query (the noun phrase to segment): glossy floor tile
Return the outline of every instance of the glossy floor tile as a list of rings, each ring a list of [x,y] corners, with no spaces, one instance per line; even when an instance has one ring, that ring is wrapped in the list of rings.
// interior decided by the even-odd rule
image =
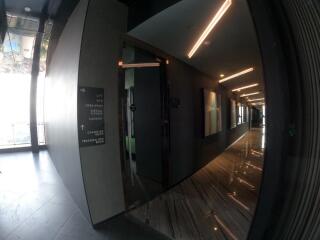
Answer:
[[[253,129],[245,135],[231,146],[223,153],[206,166],[200,170],[191,177],[164,194],[150,202],[130,212],[132,216],[171,238],[180,240],[213,239],[226,239],[239,240],[246,239],[257,201],[263,165],[264,145],[264,129]]]
[[[27,153],[20,153],[0,154],[0,240],[90,240],[111,239],[109,240],[136,239],[168,239],[168,238],[145,225],[128,216],[121,216],[112,220],[97,230],[93,229],[90,224],[84,217],[68,193],[54,167],[47,152],[43,151],[38,154]]]

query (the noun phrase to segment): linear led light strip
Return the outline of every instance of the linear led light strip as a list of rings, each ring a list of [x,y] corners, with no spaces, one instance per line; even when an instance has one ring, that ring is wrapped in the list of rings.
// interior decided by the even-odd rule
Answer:
[[[227,77],[219,80],[219,83],[221,83],[232,79],[237,77],[248,73],[254,71],[254,68],[252,67],[250,68],[249,68],[234,74]]]
[[[236,91],[240,92],[242,90],[254,87],[259,86],[259,85],[260,84],[257,83],[253,84],[245,86],[235,89],[232,90],[232,92],[236,92]]]
[[[156,62],[154,63],[138,63],[126,64],[122,62],[121,63],[120,61],[118,65],[123,68],[139,68],[154,67],[159,67],[160,65],[161,64]]]
[[[265,99],[263,98],[258,98],[256,99],[249,99],[246,101],[250,102],[261,101]]]
[[[252,103],[252,105],[264,105],[266,103],[262,102],[257,102],[259,103]]]
[[[199,48],[204,41],[208,36],[213,29],[217,24],[232,4],[232,0],[226,0],[218,11],[213,18],[209,24],[199,38],[193,47],[188,54],[188,57],[191,58]]]
[[[255,95],[260,94],[260,92],[255,92],[251,93],[245,94],[240,95],[240,97],[245,97]]]
[[[262,156],[264,154],[262,152],[258,151],[252,149],[251,152],[259,155]]]

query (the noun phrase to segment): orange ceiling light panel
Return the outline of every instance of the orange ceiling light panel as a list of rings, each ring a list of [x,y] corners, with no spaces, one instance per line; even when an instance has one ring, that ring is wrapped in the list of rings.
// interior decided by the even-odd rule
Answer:
[[[225,78],[219,80],[219,83],[222,83],[235,78],[240,76],[251,72],[255,70],[254,69],[253,67],[246,69],[239,72],[231,75]]]
[[[156,62],[152,63],[130,63],[128,64],[121,62],[121,65],[119,61],[119,66],[125,69],[130,68],[141,68],[156,67],[160,67],[160,63]]]
[[[240,95],[240,97],[245,97],[255,95],[260,94],[260,92],[255,92],[251,93],[245,94]]]
[[[258,82],[257,84],[256,82],[255,84],[253,84],[245,86],[238,88],[232,90],[232,92],[240,92],[242,90],[254,87],[259,86]]]
[[[215,15],[214,16],[206,28],[201,35],[188,54],[188,58],[191,59],[196,52],[208,36],[221,19],[223,16],[227,11],[231,5],[232,4],[232,0],[226,0]]]

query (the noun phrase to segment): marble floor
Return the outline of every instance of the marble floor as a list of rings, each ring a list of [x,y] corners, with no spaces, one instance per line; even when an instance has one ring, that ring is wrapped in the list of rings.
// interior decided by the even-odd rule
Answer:
[[[119,240],[126,239],[131,240],[192,239],[245,239],[254,213],[262,171],[264,143],[262,129],[256,129],[251,131],[208,165],[174,188],[147,204],[119,217],[113,219],[96,230],[92,228],[89,222],[85,219],[65,188],[51,161],[47,151],[41,151],[38,155],[28,152],[0,154],[0,240],[98,240],[102,239]]]
[[[181,240],[214,239],[222,239],[239,240],[246,239],[255,210],[262,173],[264,154],[264,129],[252,129],[213,161],[177,186],[148,203],[130,212],[129,214],[147,225],[173,239]]]
[[[47,151],[42,151],[38,154],[33,154],[29,152],[20,153],[0,154],[0,240],[90,240],[98,240],[102,239],[117,240],[127,239],[138,240],[148,240],[153,239],[158,240],[167,239],[169,238],[133,218],[129,216],[124,215],[114,219],[99,228],[99,230],[94,230],[89,223],[83,216],[65,188],[51,161]]]

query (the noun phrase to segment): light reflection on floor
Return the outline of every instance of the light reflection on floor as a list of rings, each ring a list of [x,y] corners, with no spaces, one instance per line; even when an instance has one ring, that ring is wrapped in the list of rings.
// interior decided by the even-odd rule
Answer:
[[[256,206],[262,173],[265,141],[265,129],[253,129],[242,138],[231,146],[213,161],[191,177],[161,196],[130,213],[133,216],[157,230],[174,239],[184,240],[209,239],[246,239],[254,212]]]

